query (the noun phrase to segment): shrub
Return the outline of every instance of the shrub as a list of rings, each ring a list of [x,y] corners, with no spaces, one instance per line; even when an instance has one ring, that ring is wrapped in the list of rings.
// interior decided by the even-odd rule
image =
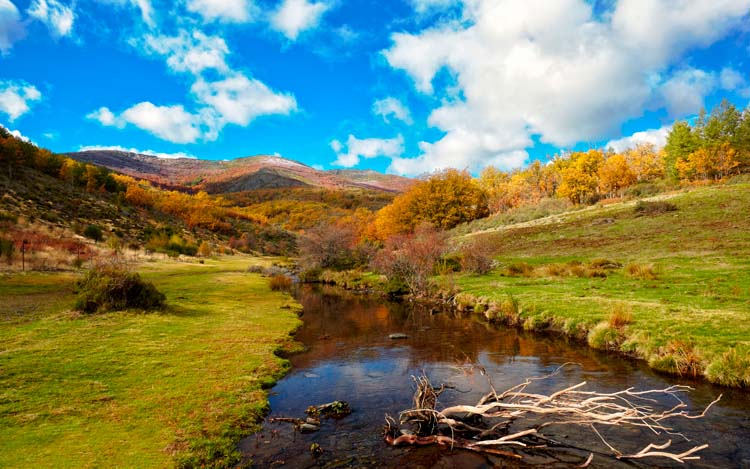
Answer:
[[[517,276],[529,277],[534,273],[534,267],[524,262],[516,262],[508,265],[505,270],[505,275],[512,277],[519,277]]]
[[[127,271],[117,266],[98,266],[88,272],[84,278],[76,283],[77,295],[74,308],[88,314],[100,312],[122,310],[132,308],[146,310],[154,310],[163,307],[165,303],[165,297],[152,283],[144,281],[137,273]]]
[[[482,242],[479,240],[475,240],[463,246],[460,252],[461,254],[460,265],[462,271],[480,275],[489,273],[492,269],[493,265],[493,260],[491,255],[492,251],[488,242]]]
[[[272,291],[288,291],[291,289],[293,282],[291,278],[285,275],[275,275],[270,278],[269,282],[269,286]]]
[[[8,239],[0,238],[0,256],[4,258],[9,266],[12,262],[12,257],[15,249],[13,241]]]
[[[691,343],[680,340],[672,340],[655,356],[649,359],[649,364],[652,368],[663,371],[682,376],[691,376],[695,378],[702,374],[704,368],[702,360]]]
[[[197,251],[198,255],[202,257],[207,257],[211,256],[212,252],[210,245],[206,240],[202,241]]]
[[[635,207],[635,213],[640,216],[645,216],[658,215],[677,210],[677,207],[672,203],[665,201],[639,201]]]
[[[750,358],[746,353],[740,353],[735,349],[731,349],[723,354],[720,358],[715,359],[706,369],[705,373],[709,381],[726,386],[739,387],[750,387]]]
[[[639,279],[646,280],[653,280],[657,278],[657,274],[656,270],[652,264],[645,264],[631,263],[626,266],[625,270],[628,276]]]
[[[588,344],[593,348],[603,350],[617,350],[624,339],[620,330],[611,326],[608,322],[601,322],[589,331],[587,338]]]
[[[103,238],[103,231],[99,226],[95,225],[88,225],[83,231],[84,236],[97,242],[101,241]]]

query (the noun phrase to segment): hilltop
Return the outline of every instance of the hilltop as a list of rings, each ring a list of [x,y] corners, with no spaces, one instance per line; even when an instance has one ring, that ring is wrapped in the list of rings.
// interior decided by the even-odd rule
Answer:
[[[311,187],[331,190],[352,189],[363,189],[395,193],[402,192],[411,185],[412,180],[399,176],[382,174],[374,171],[344,170],[321,171],[296,161],[276,156],[262,155],[219,161],[185,158],[161,158],[149,155],[111,150],[90,150],[66,153],[66,156],[82,162],[103,166],[123,174],[150,181],[163,186],[201,190],[213,194],[262,189],[272,189],[298,187]]]

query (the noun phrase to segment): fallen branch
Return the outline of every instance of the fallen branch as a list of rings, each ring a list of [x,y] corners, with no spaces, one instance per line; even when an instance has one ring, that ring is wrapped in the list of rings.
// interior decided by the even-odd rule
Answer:
[[[385,439],[391,445],[421,445],[434,444],[511,457],[522,457],[517,453],[498,449],[515,448],[525,453],[541,448],[550,449],[552,440],[542,434],[542,430],[549,427],[574,425],[591,429],[611,452],[601,453],[585,449],[589,456],[579,467],[590,465],[594,453],[617,459],[637,459],[649,457],[667,458],[681,463],[700,458],[694,454],[706,448],[708,444],[698,445],[681,452],[667,451],[673,441],[659,445],[651,443],[636,453],[624,454],[608,441],[596,427],[611,428],[629,427],[644,428],[658,436],[663,433],[679,436],[688,441],[687,437],[674,431],[668,421],[676,419],[700,419],[719,400],[721,395],[700,413],[689,413],[680,395],[692,390],[686,386],[672,386],[662,389],[637,391],[632,388],[612,393],[603,393],[585,390],[586,382],[578,383],[547,395],[527,392],[527,388],[534,382],[557,374],[562,367],[548,376],[537,378],[531,378],[501,393],[496,392],[490,381],[491,392],[482,397],[476,405],[456,405],[437,410],[438,396],[447,389],[444,385],[435,389],[426,376],[413,377],[416,387],[413,401],[414,407],[400,413],[398,423],[390,417],[386,418]],[[658,410],[659,398],[673,398],[676,402],[670,409]],[[566,448],[565,444],[554,442],[557,449]],[[566,446],[570,449],[583,450],[572,446]]]

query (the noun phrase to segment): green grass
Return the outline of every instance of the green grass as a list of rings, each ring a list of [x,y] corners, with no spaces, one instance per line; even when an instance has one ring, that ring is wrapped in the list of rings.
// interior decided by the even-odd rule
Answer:
[[[606,320],[612,311],[618,309],[632,314],[632,323],[624,327],[614,348],[647,359],[653,366],[675,372],[670,367],[661,365],[678,343],[690,343],[692,348],[683,354],[695,357],[701,370],[710,380],[721,384],[750,386],[750,378],[741,365],[750,359],[750,248],[750,184],[739,184],[701,188],[676,194],[668,200],[677,207],[676,211],[644,216],[635,211],[633,202],[612,205],[558,215],[552,222],[520,227],[507,226],[473,236],[492,246],[501,266],[486,276],[463,275],[457,278],[457,286],[469,295],[500,303],[510,295],[519,302],[523,323],[550,325],[564,331],[572,324],[590,331]],[[604,278],[568,275],[550,275],[550,267],[579,262],[585,266],[598,258],[609,259],[625,267],[608,269]],[[604,326],[598,326],[589,342],[611,350],[614,332],[603,340]],[[531,274],[514,275],[514,266],[528,264],[533,270]]]
[[[167,295],[168,309],[162,313],[117,312],[84,317],[63,309],[73,304],[72,275],[38,275],[3,277],[0,282],[4,311],[10,296],[14,305],[27,304],[30,297],[42,305],[31,319],[23,320],[16,315],[0,324],[0,467],[158,467],[232,464],[237,458],[235,445],[239,438],[255,430],[267,404],[265,390],[289,365],[274,352],[291,344],[289,333],[299,325],[292,302],[286,294],[269,291],[267,279],[245,272],[252,258],[207,259],[203,265],[173,262],[146,264],[138,271]]]

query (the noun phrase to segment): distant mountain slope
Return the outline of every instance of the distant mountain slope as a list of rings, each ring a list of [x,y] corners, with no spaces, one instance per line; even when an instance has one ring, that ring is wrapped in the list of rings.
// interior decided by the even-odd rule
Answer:
[[[295,161],[279,157],[266,155],[241,158],[225,161],[215,161],[183,158],[167,159],[148,155],[110,150],[90,150],[65,154],[77,160],[104,166],[119,172],[165,185],[189,187],[205,190],[210,193],[237,192],[258,189],[272,189],[305,186],[319,187],[329,189],[346,189],[359,188],[390,192],[403,192],[412,183],[411,179],[398,176],[378,173],[374,171],[344,170],[321,171]]]

